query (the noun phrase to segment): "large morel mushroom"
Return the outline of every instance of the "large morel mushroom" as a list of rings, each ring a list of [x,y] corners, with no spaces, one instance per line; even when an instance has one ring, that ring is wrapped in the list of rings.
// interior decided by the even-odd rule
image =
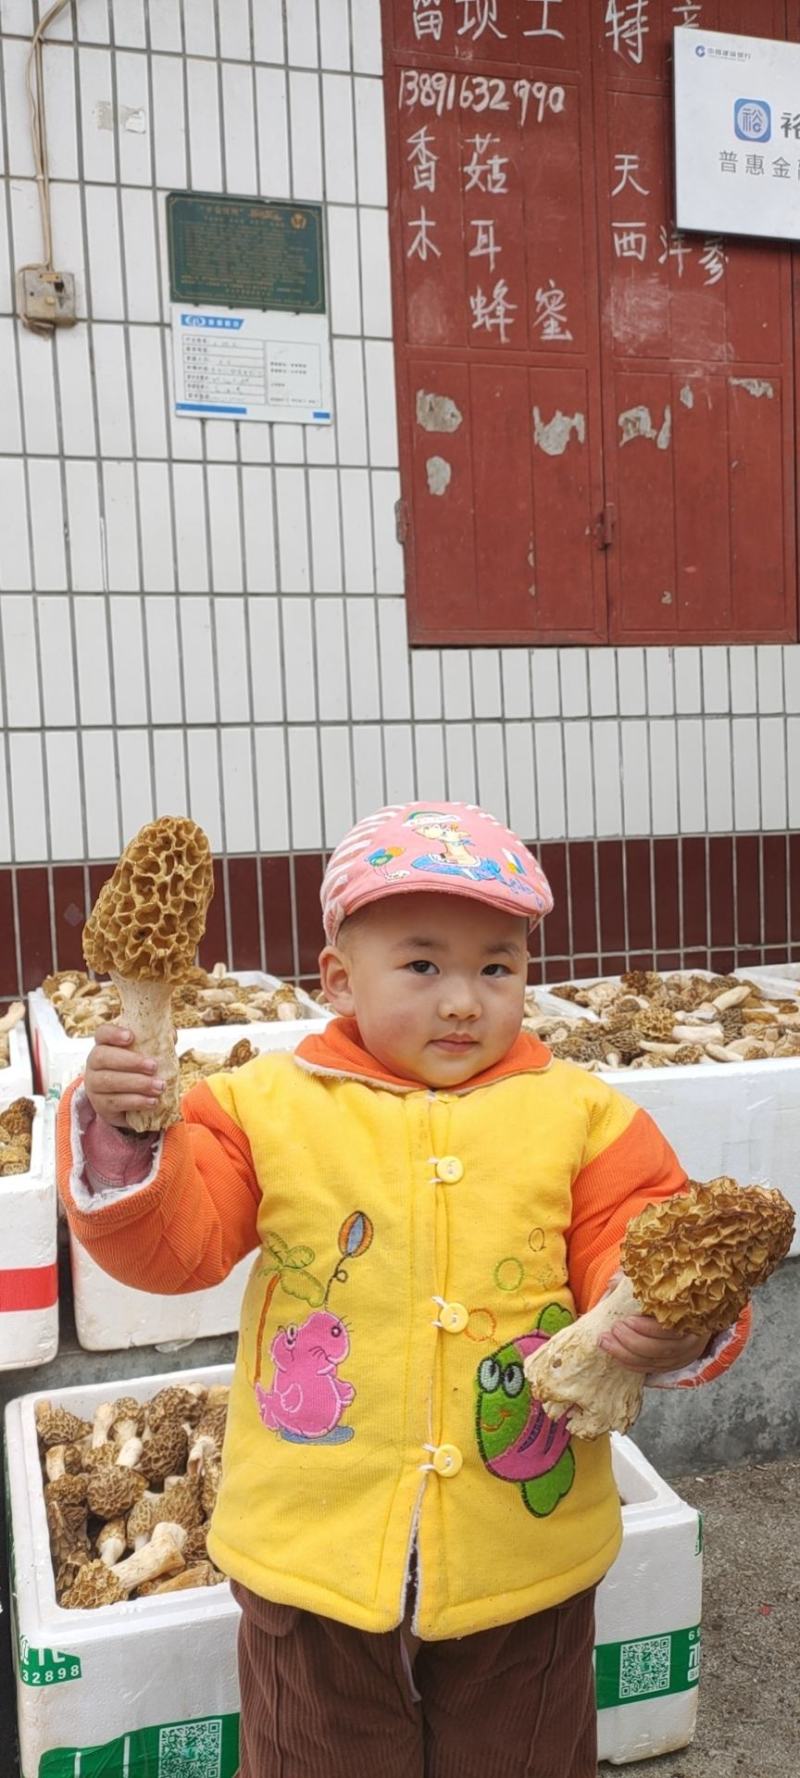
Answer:
[[[204,832],[190,819],[165,817],[143,827],[127,846],[111,878],[104,885],[83,932],[83,949],[88,966],[100,974],[108,974],[120,997],[122,1009],[119,1022],[132,1032],[134,1049],[156,1060],[165,1091],[152,1109],[127,1112],[127,1126],[136,1131],[160,1130],[177,1121],[179,1113],[179,1083],[172,1005],[173,988],[191,969],[214,888],[211,851]]]
[[[712,1335],[722,1332],[736,1320],[755,1287],[765,1281],[790,1249],[795,1219],[791,1206],[778,1190],[754,1186],[742,1187],[726,1176],[704,1184],[690,1182],[688,1190],[644,1210],[629,1225],[621,1248],[622,1278],[596,1306],[526,1359],[524,1368],[534,1396],[554,1421],[566,1415],[571,1434],[590,1440],[612,1430],[623,1432],[636,1420],[642,1401],[644,1377],[620,1364],[597,1344],[618,1320],[637,1314],[653,1316],[664,1328]]]

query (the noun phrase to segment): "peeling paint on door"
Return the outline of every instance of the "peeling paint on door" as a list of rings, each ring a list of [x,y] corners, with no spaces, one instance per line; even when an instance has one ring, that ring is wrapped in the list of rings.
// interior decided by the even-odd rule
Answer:
[[[416,398],[416,413],[417,423],[425,430],[430,432],[453,433],[461,426],[463,417],[455,401],[447,395],[439,395],[423,390],[418,390]]]
[[[693,390],[689,382],[681,388],[680,395],[681,403],[689,410],[693,409],[695,399]]]
[[[666,450],[671,442],[672,422],[671,406],[665,405],[663,421],[660,429],[656,430],[649,407],[642,404],[623,411],[618,416],[618,421],[621,431],[620,445],[623,446],[638,438],[655,441],[658,450]]]
[[[740,387],[750,394],[754,399],[766,398],[770,400],[774,399],[774,387],[772,382],[766,379],[756,378],[743,378],[733,377],[729,379],[731,387]]]
[[[451,465],[440,456],[434,456],[427,459],[426,464],[426,473],[429,493],[436,496],[443,496],[450,484],[452,473]]]
[[[570,417],[557,410],[549,421],[544,422],[538,405],[533,407],[534,443],[549,456],[560,456],[565,452],[573,431],[581,445],[585,442],[586,430],[585,415],[579,411]]]

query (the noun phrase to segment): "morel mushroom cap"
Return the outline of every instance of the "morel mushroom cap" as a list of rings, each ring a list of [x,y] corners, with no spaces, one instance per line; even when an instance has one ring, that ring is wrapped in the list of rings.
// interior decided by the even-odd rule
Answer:
[[[79,1442],[92,1432],[91,1424],[81,1419],[59,1404],[54,1404],[47,1400],[40,1400],[35,1407],[35,1420],[39,1439],[45,1448],[62,1444],[68,1445]]]
[[[90,1476],[87,1489],[87,1499],[91,1511],[99,1517],[108,1520],[128,1512],[146,1490],[147,1482],[144,1474],[137,1470],[116,1464],[99,1466]]]
[[[655,1005],[636,1014],[632,1022],[642,1037],[654,1041],[669,1042],[676,1020],[672,1008]]]
[[[0,1177],[11,1177],[24,1175],[29,1171],[30,1163],[30,1149],[28,1143],[21,1137],[5,1143],[0,1130]]]
[[[201,1522],[202,1516],[200,1501],[200,1485],[199,1478],[186,1476],[173,1481],[172,1485],[165,1488],[163,1495],[157,1496],[151,1510],[151,1527],[162,1522],[178,1522],[188,1531],[192,1530]]]
[[[179,1119],[179,1076],[172,1005],[172,985],[187,972],[204,928],[206,909],[213,893],[213,871],[208,841],[200,828],[187,819],[166,817],[144,827],[126,849],[111,879],[103,887],[83,934],[84,953],[91,968],[108,972],[121,1001],[120,1020],[131,1032],[135,1049],[153,1060],[165,1087],[151,1108],[125,1113],[126,1126],[139,1132],[164,1129]]]
[[[147,1410],[147,1426],[153,1431],[165,1421],[180,1423],[187,1420],[194,1425],[202,1414],[208,1391],[201,1385],[188,1387],[180,1385],[168,1385],[158,1391],[149,1404]]]
[[[208,1401],[196,1429],[196,1437],[210,1436],[221,1451],[226,1427],[228,1408],[227,1400]]]
[[[136,1422],[136,1431],[140,1432],[144,1423],[145,1413],[144,1405],[134,1397],[121,1397],[114,1402],[114,1412],[112,1422],[112,1431],[115,1437],[119,1440],[121,1436],[118,1430],[121,1422],[127,1422],[132,1420]]]
[[[46,1502],[57,1501],[62,1505],[68,1504],[86,1507],[88,1478],[85,1474],[70,1474],[66,1472],[45,1484],[44,1493]]]
[[[112,973],[137,981],[177,981],[189,970],[204,929],[206,911],[214,890],[211,854],[206,836],[192,820],[179,817],[164,817],[143,827],[127,846],[111,878],[104,885],[82,935],[84,952],[88,965],[101,974]]]
[[[0,1127],[10,1139],[30,1138],[35,1114],[35,1107],[32,1100],[25,1098],[18,1098],[0,1112]]]
[[[65,1608],[92,1609],[122,1601],[126,1596],[125,1589],[114,1576],[112,1571],[100,1558],[82,1565],[72,1584],[61,1596],[60,1603]]]
[[[54,1566],[59,1567],[70,1560],[85,1559],[89,1553],[87,1526],[87,1512],[85,1504],[51,1500],[45,1506]]]
[[[163,1483],[167,1477],[185,1469],[188,1451],[188,1438],[183,1424],[164,1419],[153,1431],[148,1432],[143,1444],[139,1464],[149,1483]]]
[[[183,1553],[188,1567],[207,1559],[207,1547],[206,1540],[208,1528],[208,1523],[200,1523],[187,1531],[187,1538]]]
[[[128,1514],[126,1527],[128,1543],[132,1550],[138,1548],[149,1539],[153,1526],[153,1514],[163,1498],[160,1494],[147,1490],[140,1497]]]
[[[633,970],[622,973],[621,983],[624,988],[633,994],[650,998],[659,993],[662,986],[661,978],[657,972],[645,970]]]
[[[778,1190],[755,1186],[743,1188],[724,1175],[706,1184],[691,1183],[687,1192],[646,1208],[628,1227],[621,1251],[622,1265],[644,1313],[654,1316],[663,1326],[680,1331],[721,1332],[735,1321],[755,1287],[763,1283],[790,1249],[795,1219],[793,1209]]]
[[[56,1567],[55,1576],[55,1585],[56,1597],[59,1604],[63,1604],[64,1597],[74,1583],[78,1574],[88,1559],[88,1550],[81,1554],[73,1553],[67,1560]]]

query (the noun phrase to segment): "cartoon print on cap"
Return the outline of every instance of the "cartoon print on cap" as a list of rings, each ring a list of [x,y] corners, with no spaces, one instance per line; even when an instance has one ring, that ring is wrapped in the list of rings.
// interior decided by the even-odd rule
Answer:
[[[387,882],[399,882],[408,878],[409,872],[406,868],[394,868],[394,860],[403,855],[403,848],[395,846],[387,846],[378,849],[367,856],[366,863],[379,872]]]
[[[412,868],[440,875],[463,877],[473,881],[498,880],[513,891],[531,896],[535,892],[525,878],[525,868],[521,860],[508,849],[501,849],[509,875],[505,875],[498,859],[476,856],[474,838],[462,821],[452,813],[422,810],[412,812],[404,823],[415,833],[441,842],[442,852],[426,854],[412,860]]]
[[[342,1318],[334,1315],[326,1306],[333,1282],[346,1283],[349,1275],[341,1261],[356,1259],[371,1246],[374,1231],[370,1218],[361,1210],[348,1215],[339,1230],[337,1241],[339,1255],[325,1290],[304,1267],[315,1259],[311,1248],[284,1250],[282,1269],[271,1274],[257,1338],[255,1393],[261,1423],[291,1443],[339,1444],[353,1438],[354,1427],[341,1424],[344,1411],[353,1401],[357,1392],[351,1383],[339,1377],[338,1368],[350,1353],[350,1334]],[[280,1326],[269,1348],[274,1372],[268,1389],[260,1383],[261,1352],[266,1312],[278,1279],[287,1293],[315,1300],[308,1286],[315,1286],[323,1305],[313,1309],[304,1322]],[[291,1264],[295,1253],[303,1264]]]
[[[576,1467],[565,1419],[553,1421],[533,1396],[524,1376],[524,1359],[539,1348],[554,1333],[574,1319],[567,1309],[553,1302],[540,1312],[535,1331],[518,1337],[483,1360],[477,1370],[476,1433],[481,1458],[493,1477],[518,1484],[525,1507],[536,1517],[548,1516],[572,1487]]]

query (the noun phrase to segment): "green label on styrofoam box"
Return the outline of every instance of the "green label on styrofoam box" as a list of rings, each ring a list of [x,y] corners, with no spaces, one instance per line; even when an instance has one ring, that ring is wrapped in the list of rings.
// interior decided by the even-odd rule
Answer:
[[[595,1649],[597,1706],[602,1709],[682,1692],[696,1687],[699,1681],[701,1632],[698,1627],[631,1640],[600,1645]]]
[[[81,1662],[77,1656],[48,1648],[33,1648],[24,1634],[17,1634],[17,1665],[20,1682],[28,1686],[45,1688],[81,1678]],[[12,1601],[12,1620],[16,1623],[16,1564],[8,1466],[7,1461],[4,1466],[4,1486],[9,1567]]]
[[[80,1749],[53,1749],[44,1754],[40,1762],[38,1778],[235,1778],[239,1763],[239,1714],[226,1715],[159,1725],[131,1732],[104,1745]]]
[[[43,1688],[81,1678],[81,1662],[78,1656],[48,1648],[33,1648],[24,1635],[18,1637],[19,1675],[22,1684]]]

